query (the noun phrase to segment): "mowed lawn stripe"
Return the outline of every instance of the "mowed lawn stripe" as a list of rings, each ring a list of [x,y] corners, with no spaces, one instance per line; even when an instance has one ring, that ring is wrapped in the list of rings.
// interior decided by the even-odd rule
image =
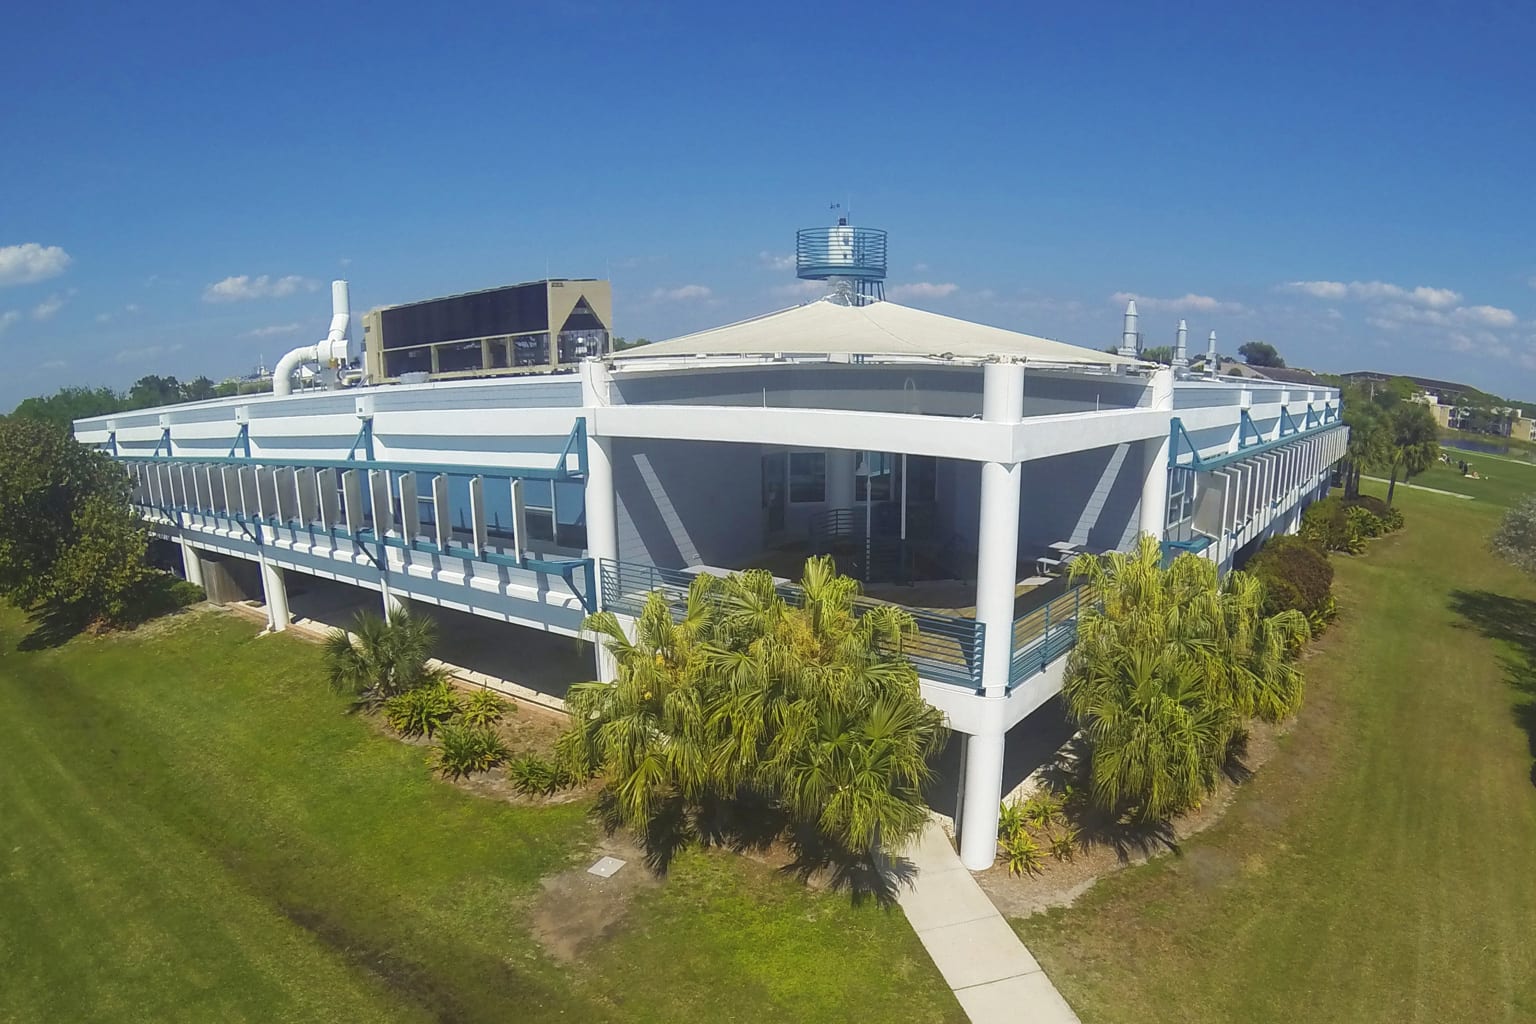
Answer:
[[[1316,644],[1308,665],[1308,704],[1270,762],[1237,796],[1225,819],[1171,857],[1108,877],[1072,907],[1015,924],[1084,1020],[1483,1022],[1536,1020],[1536,788],[1532,784],[1530,739],[1514,720],[1511,651],[1464,619],[1454,607],[1454,591],[1476,590],[1529,599],[1536,586],[1493,558],[1485,543],[1501,509],[1400,489],[1396,498],[1409,518],[1406,532],[1376,541],[1365,556],[1335,558],[1341,622]]]
[[[0,1020],[309,1021],[837,1021],[877,1017],[952,1023],[964,1016],[898,910],[851,905],[846,895],[812,891],[771,868],[730,854],[684,854],[664,885],[641,888],[573,963],[556,960],[534,937],[529,921],[546,877],[585,866],[598,835],[585,802],[527,808],[471,795],[432,776],[424,763],[427,750],[383,736],[326,689],[319,649],[290,637],[260,638],[244,620],[213,614],[191,616],[135,634],[75,641],[58,650],[19,651],[28,626],[18,612],[0,607],[0,717],[10,731],[0,804]]]

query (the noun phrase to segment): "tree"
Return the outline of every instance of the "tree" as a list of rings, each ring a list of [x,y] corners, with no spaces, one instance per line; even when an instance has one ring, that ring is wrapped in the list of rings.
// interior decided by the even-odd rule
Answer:
[[[435,625],[430,618],[397,610],[387,622],[380,615],[360,611],[355,618],[351,636],[344,630],[332,630],[326,638],[324,649],[329,679],[335,691],[358,698],[361,703],[372,706],[397,695],[442,681],[446,676],[440,671],[427,666],[437,637]]]
[[[611,613],[597,613],[587,623],[616,661],[616,682],[577,684],[566,697],[573,724],[560,742],[561,755],[580,772],[603,774],[620,820],[645,833],[680,809],[704,821],[740,813],[743,807],[762,806],[784,816],[791,830],[809,829],[865,860],[883,843],[900,843],[922,829],[927,817],[920,789],[929,776],[929,759],[943,743],[943,717],[920,697],[915,670],[901,652],[916,633],[910,614],[892,606],[856,607],[857,582],[837,575],[829,558],[807,560],[800,604],[786,602],[766,571],[752,570],[722,580],[702,575],[692,583],[679,618],[665,595],[651,594],[637,618],[632,640]]]
[[[1284,368],[1286,364],[1273,345],[1262,341],[1249,341],[1240,346],[1238,352],[1247,365],[1261,367]]]
[[[1438,427],[1432,414],[1426,405],[1416,402],[1402,402],[1394,407],[1387,419],[1387,448],[1384,454],[1390,472],[1387,504],[1391,504],[1400,470],[1405,481],[1429,468],[1439,457]]]
[[[184,386],[184,400],[189,401],[200,401],[218,397],[218,392],[216,386],[212,380],[205,376],[199,376]]]
[[[63,387],[52,395],[31,397],[24,400],[13,411],[14,416],[35,419],[69,432],[75,419],[121,411],[124,407],[124,398],[110,388]]]
[[[134,596],[153,574],[143,564],[148,536],[128,507],[129,482],[125,473],[106,454],[81,445],[65,430],[36,418],[13,417],[0,422],[0,563],[0,593],[27,609],[49,607],[81,621],[124,622],[134,611]]]
[[[1159,544],[1145,537],[1134,552],[1074,562],[1072,576],[1086,581],[1098,599],[1079,615],[1077,643],[1067,664],[1063,695],[1069,713],[1090,741],[1089,791],[1099,807],[1147,823],[1193,807],[1212,788],[1243,719],[1275,721],[1294,713],[1302,700],[1303,679],[1294,657],[1310,632],[1305,616],[1293,609],[1265,617],[1263,584],[1246,573],[1233,572],[1222,582],[1214,563],[1186,553],[1164,568]]]
[[[1523,499],[1505,512],[1491,539],[1491,547],[1496,554],[1524,572],[1536,575],[1536,494]]]
[[[621,337],[613,337],[612,352],[621,352],[630,349],[650,344],[650,339],[642,337],[631,340]]]
[[[1340,467],[1346,497],[1358,497],[1361,476],[1364,470],[1388,464],[1391,435],[1387,416],[1381,407],[1365,396],[1364,392],[1353,389],[1344,396],[1342,419],[1350,429],[1345,458]]]
[[[152,374],[142,377],[134,383],[127,396],[128,408],[139,409],[178,403],[184,400],[183,385],[173,376],[163,376]]]
[[[1165,365],[1171,365],[1173,360],[1173,347],[1164,345],[1145,348],[1141,351],[1139,358],[1146,361],[1159,363]]]

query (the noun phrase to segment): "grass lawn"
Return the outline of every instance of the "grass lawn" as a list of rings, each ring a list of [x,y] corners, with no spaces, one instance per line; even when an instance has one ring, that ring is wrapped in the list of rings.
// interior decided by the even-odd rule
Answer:
[[[900,913],[810,891],[763,866],[731,855],[686,854],[663,884],[636,887],[603,934],[579,949],[578,963],[558,962],[537,942],[529,925],[548,876],[585,865],[598,834],[579,805],[527,809],[472,795],[429,776],[421,750],[380,736],[325,689],[318,648],[284,636],[257,639],[250,623],[209,613],[136,635],[77,640],[57,650],[19,651],[28,626],[18,613],[0,606],[0,720],[5,726],[5,768],[0,773],[0,1021],[704,1021],[963,1020],[962,1013]]]
[[[1497,505],[1398,489],[1407,529],[1373,544],[1365,556],[1335,558],[1340,623],[1318,643],[1308,666],[1308,703],[1277,754],[1239,795],[1223,821],[1173,855],[1103,880],[1074,906],[1014,924],[1083,1021],[1276,1022],[1464,1022],[1474,1024],[1536,1020],[1536,673],[1536,585],[1493,559],[1484,543],[1500,512]]]
[[[1478,473],[1478,478],[1463,477],[1456,467],[1437,463],[1424,473],[1415,476],[1410,483],[1415,485],[1469,495],[1478,501],[1507,506],[1536,491],[1536,464],[1524,463],[1493,457],[1475,457],[1470,460]],[[1382,483],[1371,487],[1371,493],[1385,494],[1386,485]],[[1404,490],[1400,482],[1397,493],[1402,494]]]

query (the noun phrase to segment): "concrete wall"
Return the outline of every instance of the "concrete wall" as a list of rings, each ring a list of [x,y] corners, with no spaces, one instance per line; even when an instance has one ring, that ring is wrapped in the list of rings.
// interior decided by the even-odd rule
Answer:
[[[614,478],[617,501],[618,552],[621,560],[651,563],[669,569],[696,564],[736,566],[760,552],[763,546],[763,514],[761,506],[761,459],[759,446],[685,441],[619,439],[614,441]]]

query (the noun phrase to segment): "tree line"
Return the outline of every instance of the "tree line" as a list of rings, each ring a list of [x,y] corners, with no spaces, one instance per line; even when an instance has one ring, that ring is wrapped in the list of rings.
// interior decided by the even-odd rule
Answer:
[[[11,415],[48,423],[67,431],[76,419],[138,409],[149,408],[244,394],[264,393],[271,390],[271,381],[227,382],[216,383],[206,376],[199,376],[185,383],[172,376],[150,374],[140,378],[127,391],[118,391],[108,387],[67,386],[50,395],[28,397],[17,405]]]

